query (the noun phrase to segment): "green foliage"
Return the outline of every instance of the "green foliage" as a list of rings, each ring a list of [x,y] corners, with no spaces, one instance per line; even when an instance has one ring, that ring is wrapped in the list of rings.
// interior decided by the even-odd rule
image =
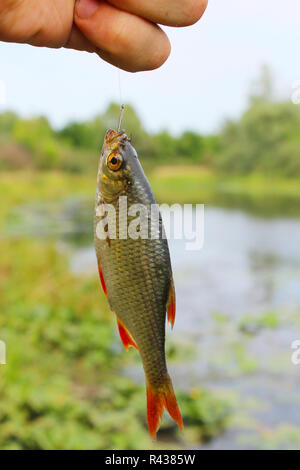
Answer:
[[[11,112],[5,112],[1,114],[0,115],[0,135],[5,135],[11,132],[19,120],[18,116],[15,113]]]
[[[68,124],[62,129],[55,134],[59,137],[63,139],[70,147],[90,149],[94,150],[99,148],[101,139],[104,134],[106,129],[103,121],[99,115],[94,120],[80,123],[81,122],[72,122]]]
[[[248,109],[239,122],[228,122],[221,135],[221,150],[219,156],[214,161],[215,168],[230,173],[230,172],[244,174],[256,172],[266,175],[275,175],[294,176],[300,174],[300,154],[299,150],[300,142],[299,128],[300,124],[300,108],[290,103],[276,103],[264,101],[257,101]]]
[[[18,143],[31,153],[34,165],[40,168],[53,168],[57,167],[59,160],[59,152],[58,145],[54,138],[52,129],[46,118],[42,117],[40,118],[25,120],[17,120],[12,128],[12,135]]]
[[[154,134],[147,131],[134,108],[130,105],[126,105],[122,126],[131,138],[141,160],[148,169],[164,164],[176,166],[180,164],[197,165],[223,175],[248,175],[253,174],[271,177],[295,177],[300,175],[300,135],[299,131],[300,121],[300,107],[288,102],[275,102],[274,97],[273,76],[266,65],[251,89],[248,108],[239,119],[226,122],[218,134],[204,135],[188,130],[175,137],[166,129]],[[111,103],[104,112],[90,120],[82,122],[72,121],[59,130],[54,130],[45,117],[22,119],[12,112],[0,113],[0,169],[13,169],[29,167],[40,169],[57,169],[72,172],[95,172],[105,132],[110,128],[117,128],[120,111],[119,105]]]
[[[59,169],[74,172],[96,171],[99,154],[105,133],[110,128],[117,128],[120,111],[119,105],[111,103],[103,114],[97,116],[91,120],[83,122],[71,122],[59,130],[53,130],[46,118],[21,119],[13,113],[4,113],[0,115],[0,167],[10,169],[21,168],[30,166],[39,169]],[[142,161],[149,165],[166,162],[168,159],[175,163],[184,159],[189,159],[191,163],[201,163],[206,155],[206,160],[211,159],[211,153],[216,151],[218,145],[214,136],[200,136],[194,132],[184,132],[180,137],[173,137],[167,130],[154,135],[145,130],[141,120],[132,106],[126,105],[122,126],[130,137]],[[11,143],[9,148],[1,141],[1,136]],[[26,153],[26,159],[21,153]]]
[[[97,149],[99,151],[101,147],[105,133],[110,128],[117,128],[120,112],[120,107],[112,102],[103,114],[96,117],[92,120],[85,122],[73,122],[64,127],[63,129],[57,132],[57,136],[63,140],[72,147],[87,149],[93,152]],[[141,122],[134,109],[128,104],[122,124],[122,128],[126,128],[127,134],[133,138],[133,143],[140,154],[145,158],[153,155],[154,151],[154,144],[149,134],[144,130]]]
[[[200,162],[203,156],[204,148],[204,139],[199,135],[194,132],[186,131],[181,136],[178,140],[177,149],[177,154],[185,157],[189,157],[196,161]]]
[[[167,130],[163,130],[154,137],[154,141],[156,150],[156,155],[157,159],[161,159],[164,158],[168,160],[177,156],[177,139],[170,134]]]
[[[188,433],[192,436],[193,435],[195,442],[199,441],[204,442],[209,440],[221,431],[225,429],[231,412],[230,406],[226,401],[221,399],[216,403],[215,398],[210,393],[194,387],[189,394],[179,394],[178,398],[179,398],[182,408],[183,413],[186,418],[185,423],[188,428]],[[198,425],[202,422],[202,426]]]
[[[242,318],[239,324],[240,330],[246,333],[250,334],[254,334],[258,332],[262,329],[276,329],[280,325],[279,316],[277,312],[269,311],[271,312],[266,312],[259,315],[248,315]]]
[[[268,427],[264,426],[258,429],[258,434],[254,435],[245,435],[241,434],[238,441],[247,448],[251,448],[257,450],[300,450],[300,430],[299,426],[283,423],[281,424],[276,424]]]

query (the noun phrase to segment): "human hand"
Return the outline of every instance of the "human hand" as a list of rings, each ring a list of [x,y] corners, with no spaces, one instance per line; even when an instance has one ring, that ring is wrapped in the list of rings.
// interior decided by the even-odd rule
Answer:
[[[59,0],[0,0],[0,41],[25,43],[33,45],[58,48],[64,47],[91,52],[95,52],[104,60],[122,69],[132,72],[155,69],[162,65],[168,57],[170,52],[170,44],[166,35],[158,25],[179,26],[187,26],[197,22],[204,12],[208,0]]]

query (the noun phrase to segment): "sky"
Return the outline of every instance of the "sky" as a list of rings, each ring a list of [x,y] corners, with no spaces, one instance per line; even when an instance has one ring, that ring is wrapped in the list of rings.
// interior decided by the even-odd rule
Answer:
[[[111,101],[129,103],[134,106],[147,129],[154,132],[164,128],[176,134],[188,129],[203,133],[217,132],[227,118],[237,118],[246,107],[250,85],[257,77],[263,64],[268,64],[274,72],[278,96],[287,98],[291,96],[293,83],[300,78],[300,24],[300,2],[293,0],[210,0],[207,10],[200,22],[191,27],[182,29],[164,28],[171,39],[172,49],[171,57],[164,66],[155,71],[132,74],[122,71],[102,61],[97,56],[82,52],[30,47],[32,46],[0,43],[0,110],[11,109],[24,116],[46,115],[55,127],[60,127],[70,120],[86,120],[102,112]]]

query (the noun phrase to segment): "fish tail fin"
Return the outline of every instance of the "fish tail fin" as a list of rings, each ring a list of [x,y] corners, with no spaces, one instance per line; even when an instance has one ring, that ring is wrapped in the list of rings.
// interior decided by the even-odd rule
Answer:
[[[146,385],[147,395],[147,417],[149,433],[152,439],[156,440],[156,433],[159,427],[161,418],[165,407],[170,415],[177,424],[182,432],[184,427],[184,426],[173,388],[171,380],[168,373],[163,383],[158,386],[153,386],[147,381]]]

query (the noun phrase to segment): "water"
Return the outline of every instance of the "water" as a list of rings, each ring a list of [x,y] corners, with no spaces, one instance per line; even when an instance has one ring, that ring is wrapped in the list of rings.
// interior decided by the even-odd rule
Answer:
[[[215,209],[207,209],[205,215],[205,241],[203,249],[199,252],[184,252],[182,248],[183,242],[171,242],[170,246],[177,283],[179,311],[184,310],[189,312],[189,320],[197,323],[214,311],[238,317],[244,314],[275,309],[296,309],[300,304],[300,221],[279,219],[268,220],[258,219],[240,212]],[[182,323],[183,329],[186,317]]]
[[[175,385],[182,387],[203,387],[218,392],[232,403],[232,419],[226,431],[216,439],[201,448],[217,448],[300,447],[300,419],[300,365],[291,364],[292,342],[300,338],[300,219],[279,218],[265,219],[239,211],[214,208],[205,208],[204,245],[200,251],[185,251],[186,240],[173,240],[169,241],[177,295],[177,312],[174,332],[168,331],[168,341],[177,341],[180,348],[192,347],[195,351],[193,357],[169,366]],[[50,234],[55,237],[55,227],[60,226],[60,230],[56,234],[62,248],[71,252],[70,265],[73,272],[80,274],[96,274],[96,262],[91,236],[91,220],[87,221],[87,203],[78,201],[69,202],[60,209],[68,214],[67,231],[61,230],[61,224],[52,223],[65,219],[57,216],[51,218],[44,207],[43,214],[33,218],[34,208],[21,209],[28,215],[26,225],[30,233],[30,220],[34,220],[34,232],[39,233],[39,225],[45,229],[45,220],[52,220]],[[125,372],[139,380],[144,380],[141,368],[132,367]],[[76,239],[81,240],[79,245],[73,244]]]

